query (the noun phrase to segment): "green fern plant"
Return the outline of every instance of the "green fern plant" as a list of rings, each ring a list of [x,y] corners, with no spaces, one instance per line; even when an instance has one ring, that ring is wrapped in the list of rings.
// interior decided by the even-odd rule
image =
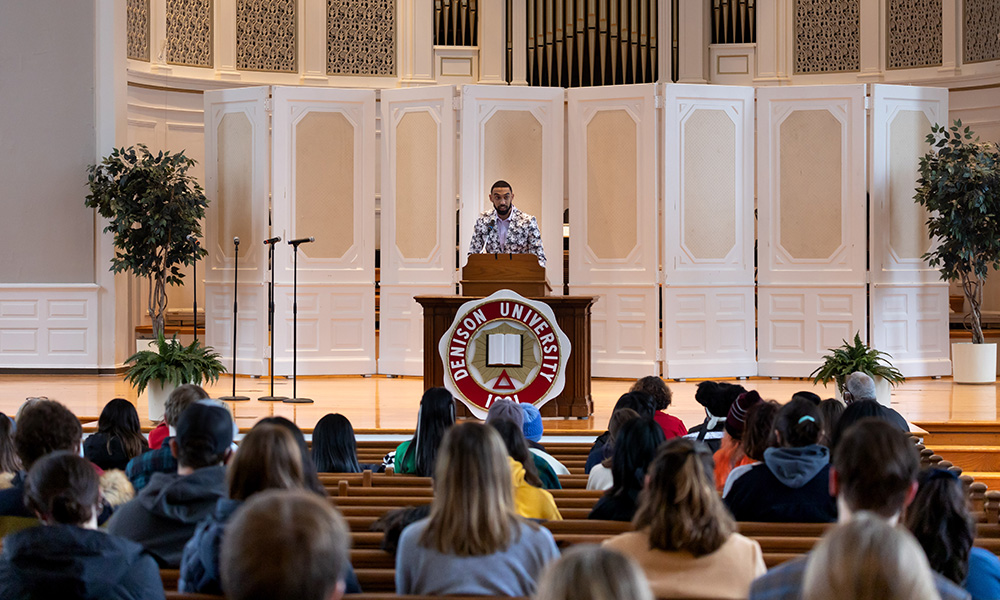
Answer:
[[[852,345],[845,340],[841,347],[829,349],[830,354],[825,357],[823,364],[810,374],[814,383],[825,385],[835,379],[839,391],[843,394],[845,378],[853,372],[861,371],[872,377],[881,377],[894,386],[905,381],[903,375],[887,360],[891,355],[870,347],[861,340],[859,332],[857,332]]]
[[[200,384],[204,381],[215,382],[226,370],[213,348],[204,346],[197,340],[186,346],[177,341],[176,335],[168,342],[162,334],[157,337],[158,352],[145,350],[135,353],[126,360],[126,364],[131,364],[125,378],[140,395],[151,381],[162,381],[177,385],[188,383]]]

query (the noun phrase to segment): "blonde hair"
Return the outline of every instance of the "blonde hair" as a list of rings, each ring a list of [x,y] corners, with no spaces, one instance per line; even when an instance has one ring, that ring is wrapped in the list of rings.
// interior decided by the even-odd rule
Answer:
[[[651,547],[666,551],[686,550],[697,557],[711,553],[723,545],[736,530],[735,523],[722,502],[711,481],[710,452],[703,446],[685,438],[674,438],[662,446],[651,464],[648,482],[641,493],[639,505],[632,524],[638,529],[647,529]]]
[[[617,552],[594,545],[583,544],[572,547],[546,569],[540,581],[534,600],[653,600],[654,596],[645,576],[634,560]]]
[[[470,422],[452,427],[444,437],[436,463],[434,485],[434,495],[428,524],[421,537],[420,544],[439,552],[461,556],[479,556],[492,554],[508,547],[517,534],[519,523],[528,523],[516,515],[513,499],[511,475],[506,448],[498,433],[490,427],[480,423]]]
[[[235,500],[245,500],[255,493],[267,489],[305,489],[306,487],[301,451],[293,435],[286,428],[273,424],[264,423],[257,425],[244,437],[234,458],[230,464],[227,474],[229,497]]]
[[[890,526],[887,522],[873,513],[859,512],[848,523],[838,526],[825,535],[809,556],[803,583],[803,600],[830,600],[844,598],[859,600],[940,600],[925,553],[911,534],[903,528]]]

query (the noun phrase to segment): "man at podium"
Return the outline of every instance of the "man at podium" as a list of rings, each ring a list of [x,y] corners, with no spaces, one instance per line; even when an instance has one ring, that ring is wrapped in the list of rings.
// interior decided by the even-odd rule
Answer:
[[[495,210],[482,213],[477,219],[468,253],[503,254],[533,254],[537,256],[539,264],[544,267],[546,262],[540,231],[535,217],[518,210],[513,205],[514,194],[511,186],[507,181],[499,180],[492,185],[489,196]]]

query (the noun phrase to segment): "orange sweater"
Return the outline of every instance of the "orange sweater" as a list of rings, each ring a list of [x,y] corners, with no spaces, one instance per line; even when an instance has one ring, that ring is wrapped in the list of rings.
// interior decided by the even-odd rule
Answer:
[[[754,463],[753,459],[745,455],[740,441],[733,438],[727,432],[723,434],[719,450],[716,451],[713,456],[715,468],[714,471],[714,479],[717,490],[721,493],[725,486],[725,484],[730,472],[736,467]]]

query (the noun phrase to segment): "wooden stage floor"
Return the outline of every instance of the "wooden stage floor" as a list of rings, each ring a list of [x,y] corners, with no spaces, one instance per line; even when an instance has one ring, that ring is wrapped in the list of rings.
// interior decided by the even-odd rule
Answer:
[[[268,379],[237,378],[237,393],[254,399],[236,406],[237,421],[241,427],[249,427],[259,418],[273,414],[293,419],[304,429],[310,429],[324,414],[338,412],[348,417],[359,434],[391,434],[413,429],[423,385],[420,377],[401,378],[344,376],[340,377],[300,377],[298,384],[298,395],[314,398],[315,405],[272,404],[257,402],[256,398],[268,394]],[[118,376],[36,375],[0,375],[0,411],[12,415],[27,396],[45,396],[62,402],[80,416],[96,417],[105,403],[116,396],[138,402],[140,418],[147,414],[146,396],[140,397]],[[892,406],[910,421],[999,421],[997,385],[954,385],[950,378],[934,379],[922,378],[909,380],[893,391]],[[633,382],[626,380],[596,379],[591,382],[596,414],[590,419],[545,420],[546,431],[572,435],[604,430],[615,401]],[[796,391],[811,390],[823,397],[832,396],[832,388],[825,389],[804,379],[751,378],[740,382],[745,388],[758,390],[764,398],[785,402]],[[675,398],[669,411],[691,426],[704,419],[704,412],[694,399],[697,381],[668,382]],[[226,375],[208,389],[209,393],[216,397],[231,393],[232,379]],[[274,390],[277,395],[291,395],[292,381],[277,377]]]

